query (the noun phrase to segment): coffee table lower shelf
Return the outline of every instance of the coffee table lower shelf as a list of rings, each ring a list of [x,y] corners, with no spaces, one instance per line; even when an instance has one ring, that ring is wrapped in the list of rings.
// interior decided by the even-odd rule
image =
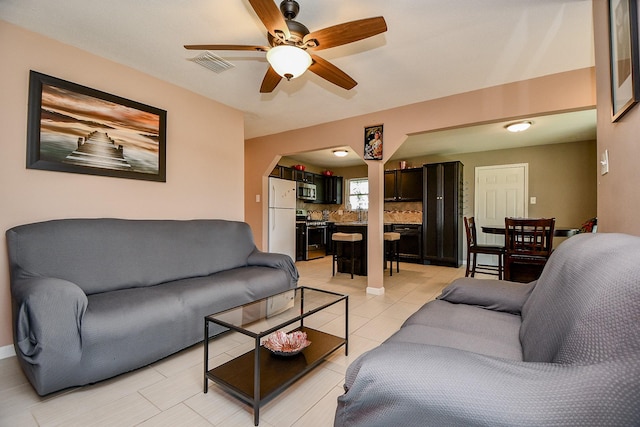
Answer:
[[[326,357],[346,344],[346,339],[306,327],[296,329],[307,333],[307,337],[311,344],[295,356],[277,356],[273,354],[262,345],[257,349],[260,353],[257,368],[259,379],[259,394],[255,393],[255,380],[254,373],[256,365],[255,349],[206,372],[206,377],[220,386],[225,390],[241,400],[253,406],[255,415],[257,414],[260,405],[266,403],[322,362]],[[256,426],[258,420],[256,416]]]

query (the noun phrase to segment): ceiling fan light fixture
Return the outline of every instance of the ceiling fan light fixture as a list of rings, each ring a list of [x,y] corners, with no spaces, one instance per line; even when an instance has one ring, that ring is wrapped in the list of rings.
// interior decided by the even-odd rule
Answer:
[[[532,125],[532,121],[519,121],[521,122],[517,122],[506,125],[505,127],[508,131],[513,132],[521,132],[526,130]]]
[[[308,69],[312,62],[311,56],[303,49],[289,45],[281,45],[272,48],[268,51],[266,57],[272,68],[281,76],[289,80],[297,77],[303,74]]]
[[[343,149],[333,150],[333,154],[338,157],[344,157],[348,155],[348,151]]]

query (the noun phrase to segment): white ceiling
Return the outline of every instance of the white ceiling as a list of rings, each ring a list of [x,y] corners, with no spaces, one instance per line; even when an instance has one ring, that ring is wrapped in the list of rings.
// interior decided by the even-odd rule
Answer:
[[[268,65],[262,52],[215,52],[236,66],[218,75],[188,60],[199,52],[184,50],[183,44],[266,44],[266,31],[246,0],[113,0],[105,1],[69,0],[0,0],[0,19],[7,21],[163,79],[245,112],[245,137],[250,138],[289,130],[492,86],[590,66],[594,65],[591,0],[349,0],[299,0],[301,11],[297,18],[312,31],[347,21],[382,15],[387,20],[388,32],[359,42],[318,52],[360,83],[350,92],[335,86],[309,72],[289,82],[283,80],[272,94],[259,94],[259,87]],[[400,149],[409,153],[416,141]]]
[[[516,133],[509,132],[504,128],[514,120],[429,132],[420,134],[410,135],[388,161],[403,160],[431,155],[450,155],[464,153],[480,152],[520,147],[596,140],[596,109],[522,118],[533,124],[527,131]],[[346,146],[297,154],[289,158],[302,164],[333,168],[363,165],[364,162],[350,147]],[[339,158],[332,153],[338,148],[345,148],[348,152],[347,157]]]

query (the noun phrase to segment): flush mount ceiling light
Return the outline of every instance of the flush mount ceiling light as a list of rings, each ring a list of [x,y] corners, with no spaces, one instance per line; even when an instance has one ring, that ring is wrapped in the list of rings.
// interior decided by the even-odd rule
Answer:
[[[333,153],[335,156],[340,157],[344,157],[348,155],[348,151],[343,149],[338,149],[340,150],[334,150]]]
[[[267,53],[266,57],[271,66],[280,76],[285,77],[288,81],[303,74],[308,69],[312,62],[311,56],[304,49],[289,45],[280,45],[270,49]]]
[[[517,122],[506,125],[505,127],[508,131],[513,132],[521,132],[527,130],[532,124],[532,122],[528,121],[519,121],[521,122]]]

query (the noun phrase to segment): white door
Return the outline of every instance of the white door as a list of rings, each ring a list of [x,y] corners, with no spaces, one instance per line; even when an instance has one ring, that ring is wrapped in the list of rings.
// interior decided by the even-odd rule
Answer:
[[[526,202],[528,198],[528,164],[513,164],[482,167],[475,167],[475,207],[474,212],[479,244],[493,244],[504,245],[504,236],[483,233],[481,229],[482,225],[504,226],[504,217],[528,217],[528,206]],[[485,263],[495,263],[495,257],[487,257],[486,259],[478,258],[478,262]]]

